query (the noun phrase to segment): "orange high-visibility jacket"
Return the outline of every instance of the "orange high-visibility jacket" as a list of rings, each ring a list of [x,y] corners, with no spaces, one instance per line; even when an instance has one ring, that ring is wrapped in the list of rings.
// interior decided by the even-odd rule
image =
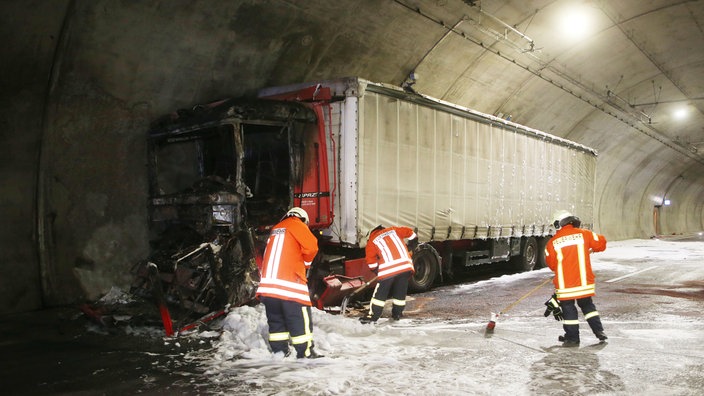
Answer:
[[[559,229],[556,233],[548,242],[545,249],[546,264],[555,273],[554,284],[558,300],[572,300],[595,295],[595,280],[590,261],[590,251],[598,252],[606,250],[606,240],[604,236],[588,230],[576,228],[569,224]]]
[[[287,217],[273,228],[268,239],[261,270],[261,280],[255,295],[272,297],[291,301],[295,301],[307,306],[311,306],[309,291],[307,284],[306,271],[310,266],[318,251],[318,245],[317,240],[304,222],[295,217]]]
[[[411,228],[402,226],[400,227],[389,227],[384,229],[373,231],[370,236],[365,249],[367,264],[372,271],[378,270],[378,280],[382,280],[393,276],[403,272],[414,271],[413,263],[408,250],[403,240],[405,238],[412,239],[416,237],[415,232]]]

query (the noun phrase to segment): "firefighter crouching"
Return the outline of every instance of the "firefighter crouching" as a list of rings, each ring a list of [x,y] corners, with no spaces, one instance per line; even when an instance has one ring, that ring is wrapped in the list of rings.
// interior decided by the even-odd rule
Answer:
[[[545,251],[547,265],[556,274],[553,281],[556,291],[552,298],[545,303],[548,308],[545,313],[547,317],[551,311],[557,320],[564,320],[563,327],[565,334],[559,337],[565,347],[574,347],[579,346],[580,340],[578,314],[575,303],[579,306],[586,320],[596,337],[602,342],[607,339],[598,313],[591,297],[595,295],[595,277],[592,270],[590,259],[590,252],[600,252],[606,250],[606,240],[604,236],[588,230],[580,228],[581,222],[579,218],[564,210],[558,210],[553,215],[556,234],[548,241]]]
[[[378,282],[374,290],[370,303],[369,313],[359,319],[363,323],[369,323],[376,322],[380,317],[383,311],[386,299],[391,295],[392,299],[392,318],[397,321],[401,318],[406,302],[406,296],[409,278],[413,275],[414,271],[413,263],[408,249],[402,240],[407,239],[411,251],[418,243],[415,232],[411,228],[402,226],[385,228],[381,225],[377,225],[370,233],[365,250],[367,263],[370,269],[377,274]]]
[[[312,328],[311,302],[307,282],[306,271],[310,266],[318,251],[318,241],[307,226],[309,219],[307,212],[300,207],[293,207],[287,212],[279,223],[273,227],[267,242],[261,270],[261,280],[256,294],[265,307],[269,330],[269,343],[273,353],[281,352],[286,356],[290,354],[289,340],[296,351],[297,358],[313,358],[322,357],[314,351]]]

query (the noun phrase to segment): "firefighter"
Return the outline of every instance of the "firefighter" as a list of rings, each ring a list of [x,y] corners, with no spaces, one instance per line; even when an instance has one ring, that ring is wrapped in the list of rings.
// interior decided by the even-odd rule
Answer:
[[[265,307],[269,330],[269,343],[273,353],[282,352],[286,357],[290,353],[289,342],[294,346],[297,358],[311,358],[322,357],[313,350],[311,303],[307,282],[306,271],[310,266],[318,251],[318,241],[308,227],[309,219],[307,212],[300,207],[293,207],[287,212],[279,223],[273,227],[266,246],[261,269],[261,279],[256,294]]]
[[[367,263],[370,269],[377,274],[378,282],[373,293],[368,314],[360,318],[361,323],[370,323],[375,322],[380,318],[389,294],[392,299],[392,318],[400,321],[406,302],[406,296],[409,278],[413,275],[414,269],[409,250],[413,250],[418,243],[415,232],[410,228],[405,226],[385,228],[381,225],[377,225],[370,233],[365,250]],[[404,242],[404,239],[408,239],[408,248]]]
[[[556,290],[552,298],[545,303],[549,307],[546,311],[546,317],[551,310],[557,320],[564,320],[563,327],[565,335],[558,337],[564,347],[579,347],[580,340],[578,314],[575,302],[579,307],[595,336],[602,342],[607,339],[598,313],[591,297],[595,295],[595,280],[590,261],[590,253],[604,251],[606,247],[606,240],[604,236],[588,230],[579,228],[581,224],[580,219],[566,210],[556,210],[553,216],[556,233],[548,242],[545,250],[546,264],[555,274],[553,282]]]

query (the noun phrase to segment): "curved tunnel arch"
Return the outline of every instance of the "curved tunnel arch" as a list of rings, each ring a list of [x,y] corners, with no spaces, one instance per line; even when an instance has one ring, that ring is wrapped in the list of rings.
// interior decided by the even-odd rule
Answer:
[[[22,224],[15,229],[3,231],[3,262],[16,263],[8,271],[21,282],[7,287],[6,300],[19,301],[4,310],[23,310],[43,304],[36,281],[70,284],[57,295],[44,295],[44,300],[56,304],[98,291],[107,280],[123,281],[126,264],[142,258],[146,249],[144,234],[145,179],[142,139],[150,121],[172,110],[228,96],[248,95],[265,86],[352,75],[395,85],[443,33],[413,10],[399,6],[399,2],[417,5],[426,13],[442,18],[472,12],[464,2],[405,1],[383,3],[367,0],[338,8],[323,0],[301,4],[279,0],[217,3],[184,1],[166,6],[162,3],[65,0],[48,2],[2,3],[7,15],[14,15],[2,27],[10,39],[2,50],[6,80],[3,115],[9,152],[5,160],[7,206],[1,211],[8,223]],[[667,134],[660,142],[633,127],[637,122],[577,86],[558,90],[547,73],[511,62],[524,55],[501,48],[469,25],[463,23],[461,32],[477,42],[462,38],[437,48],[433,56],[447,75],[426,74],[418,85],[421,92],[488,113],[513,106],[526,110],[516,122],[582,143],[598,150],[596,227],[610,239],[651,237],[652,206],[647,202],[673,178],[685,174],[668,192],[676,202],[662,218],[662,234],[699,231],[704,223],[704,166],[699,154],[685,155]],[[537,3],[515,0],[489,11],[503,18],[530,14]],[[569,66],[576,70],[601,67],[612,76],[632,66],[594,62]],[[638,34],[638,15],[657,15],[646,3],[623,20]],[[643,54],[629,53],[622,56],[647,65],[633,74],[643,76],[654,67]],[[555,44],[550,63],[568,62],[574,54]],[[687,54],[665,52],[667,41],[652,44],[662,61]],[[537,16],[530,28],[541,40],[550,35]],[[704,11],[690,10],[677,16],[702,22]],[[493,84],[490,71],[501,70],[509,85]],[[697,97],[695,81],[678,68],[679,75]],[[648,80],[634,77],[624,83],[624,91]],[[291,40],[290,21],[306,21],[295,26],[297,40]],[[40,255],[52,256],[50,267],[41,268]],[[694,43],[701,42],[702,32],[687,31]],[[37,236],[54,237],[50,245],[41,246]],[[40,211],[26,198],[40,196]],[[701,132],[701,106],[696,104],[700,116],[694,122]],[[41,164],[36,161],[41,149],[46,151]],[[41,230],[30,220],[38,216]],[[548,53],[551,42],[541,41]],[[74,283],[78,272],[85,280]],[[470,46],[458,53],[458,45]],[[45,113],[44,128],[39,121]],[[522,16],[512,23],[525,22]]]

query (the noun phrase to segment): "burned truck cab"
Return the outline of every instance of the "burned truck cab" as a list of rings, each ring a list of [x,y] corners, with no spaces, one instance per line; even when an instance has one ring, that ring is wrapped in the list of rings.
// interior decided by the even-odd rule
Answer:
[[[205,313],[222,306],[244,304],[253,299],[258,279],[257,261],[263,250],[263,245],[269,230],[293,204],[299,206],[309,187],[320,179],[316,163],[319,135],[316,112],[302,103],[257,99],[228,99],[169,114],[153,124],[148,133],[149,221],[151,252],[148,263],[136,272],[150,285],[148,266],[157,267],[165,303],[196,313]],[[315,227],[315,217],[311,213],[311,226]]]
[[[303,166],[300,160],[302,148],[305,144],[306,129],[317,120],[312,111],[301,104],[259,100],[248,101],[231,99],[195,108],[191,111],[180,111],[157,123],[150,131],[148,148],[149,166],[150,221],[155,231],[177,224],[185,224],[202,234],[210,232],[233,233],[247,227],[245,223],[261,226],[275,224],[291,203],[294,186],[301,184]]]

